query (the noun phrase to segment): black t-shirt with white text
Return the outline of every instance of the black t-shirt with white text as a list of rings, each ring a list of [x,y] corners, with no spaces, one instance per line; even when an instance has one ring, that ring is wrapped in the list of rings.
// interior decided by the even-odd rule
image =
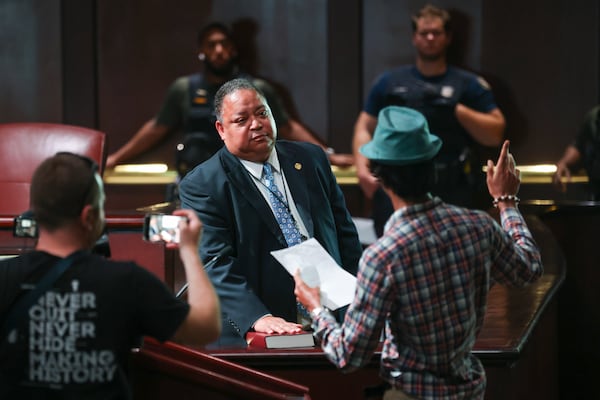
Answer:
[[[142,336],[151,336],[161,341],[169,339],[187,316],[190,306],[176,298],[156,276],[132,262],[111,261],[97,255],[86,254],[75,260],[49,291],[43,294],[29,309],[27,315],[19,319],[15,330],[11,329],[6,338],[2,338],[2,356],[6,359],[22,360],[22,365],[8,365],[0,360],[3,377],[0,381],[0,399],[7,395],[27,398],[43,393],[43,398],[125,399],[130,397],[125,370],[131,348],[140,344]],[[34,251],[11,259],[0,261],[0,323],[4,323],[7,312],[16,299],[34,287],[36,283],[60,259],[47,253]]]

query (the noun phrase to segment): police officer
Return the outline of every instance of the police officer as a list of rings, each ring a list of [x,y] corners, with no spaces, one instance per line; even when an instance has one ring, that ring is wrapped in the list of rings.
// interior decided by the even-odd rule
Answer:
[[[447,64],[446,53],[451,42],[450,17],[449,12],[427,4],[412,18],[413,34],[412,41],[416,51],[416,64],[397,67],[380,75],[370,91],[366,103],[355,124],[353,147],[360,186],[367,198],[372,199],[376,232],[381,236],[385,222],[393,210],[389,200],[369,171],[367,159],[359,153],[358,149],[371,140],[379,111],[390,104],[416,109],[426,117],[431,132],[439,136],[444,144],[434,162],[438,177],[433,192],[447,202],[468,207],[474,206],[474,198],[478,181],[483,188],[483,175],[478,164],[473,165],[471,158],[474,145],[497,146],[501,144],[505,125],[504,116],[496,105],[490,88],[483,78],[469,72]]]

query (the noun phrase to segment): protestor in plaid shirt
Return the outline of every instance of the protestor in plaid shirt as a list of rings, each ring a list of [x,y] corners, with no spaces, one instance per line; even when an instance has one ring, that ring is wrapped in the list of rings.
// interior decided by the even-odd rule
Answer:
[[[364,251],[360,262],[355,297],[346,314],[343,324],[339,325],[332,314],[321,306],[318,288],[307,287],[297,271],[295,294],[311,313],[315,334],[328,358],[342,371],[350,372],[369,362],[384,329],[380,376],[389,384],[383,399],[483,399],[486,382],[484,367],[471,351],[483,323],[488,293],[493,282],[514,286],[523,286],[538,279],[543,273],[540,252],[517,207],[520,178],[509,150],[509,141],[504,142],[497,164],[488,160],[487,177],[488,190],[500,212],[502,227],[488,213],[454,206],[428,194],[435,177],[433,159],[441,147],[441,140],[429,132],[426,120],[419,112],[406,108],[391,106],[381,110],[373,139],[360,149],[370,162],[370,168],[392,200],[395,211],[386,224],[384,235]]]

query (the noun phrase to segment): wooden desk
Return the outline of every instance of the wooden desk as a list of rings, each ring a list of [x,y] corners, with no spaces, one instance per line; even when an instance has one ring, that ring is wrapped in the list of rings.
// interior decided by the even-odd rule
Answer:
[[[547,275],[538,283],[528,288],[515,290],[496,287],[491,290],[488,312],[482,333],[476,344],[474,352],[483,362],[488,378],[486,400],[515,399],[558,399],[558,374],[556,336],[556,311],[555,292],[561,281],[557,275]],[[353,400],[362,400],[364,388],[378,385],[381,381],[378,375],[380,352],[376,352],[367,366],[350,374],[343,374],[328,361],[319,348],[309,349],[263,350],[237,348],[210,350],[189,348],[170,343],[164,346],[154,344],[133,355],[133,368],[136,374],[141,370],[145,371],[133,385],[145,387],[144,374],[153,369],[148,360],[168,359],[193,364],[189,357],[201,357],[205,354],[308,387],[313,400],[323,400],[335,398]],[[173,385],[174,376],[167,377],[171,390],[168,398],[185,398],[192,395],[184,379],[181,385]],[[167,399],[167,397],[153,396],[144,399]],[[157,382],[153,381],[151,385],[156,388]]]
[[[488,380],[486,400],[505,399],[558,399],[558,354],[556,328],[556,300],[555,293],[562,280],[556,275],[547,275],[538,283],[526,289],[508,289],[498,286],[491,290],[485,324],[473,351],[483,362]],[[380,384],[378,375],[380,352],[376,353],[371,361],[365,368],[347,375],[341,373],[328,361],[319,349],[303,350],[269,350],[263,351],[244,349],[220,349],[207,351],[211,355],[307,386],[310,390],[313,399],[331,399],[334,393],[336,398],[351,399],[362,399],[363,388]]]

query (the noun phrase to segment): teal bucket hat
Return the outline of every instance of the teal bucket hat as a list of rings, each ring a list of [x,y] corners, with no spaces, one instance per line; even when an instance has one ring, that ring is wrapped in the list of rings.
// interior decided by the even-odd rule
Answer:
[[[428,124],[424,116],[418,111],[408,108],[396,106],[389,106],[382,109],[379,114],[377,123],[372,140],[361,147],[360,151],[366,158],[383,164],[399,166],[420,163],[431,159],[436,156],[442,145],[442,140],[437,136],[429,132]]]

